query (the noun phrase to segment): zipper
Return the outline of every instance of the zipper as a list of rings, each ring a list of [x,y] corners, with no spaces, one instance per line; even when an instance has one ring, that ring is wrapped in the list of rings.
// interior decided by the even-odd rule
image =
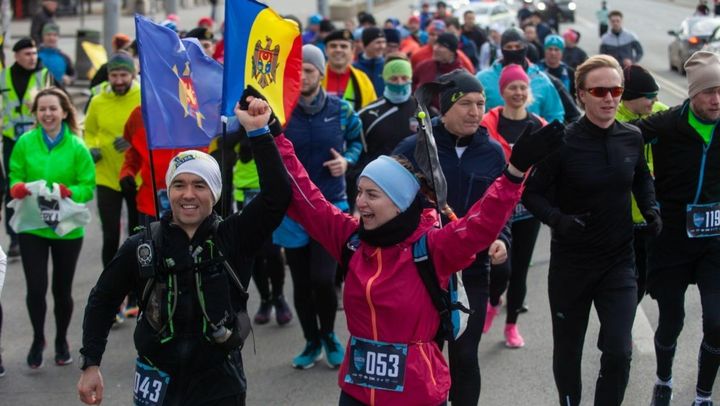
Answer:
[[[377,257],[377,268],[376,272],[368,281],[365,290],[366,301],[367,301],[370,311],[371,317],[372,334],[373,340],[378,341],[377,325],[376,312],[372,301],[371,294],[372,285],[382,272],[382,250],[378,247],[372,255]],[[375,390],[373,387],[370,391],[370,405],[375,406]]]

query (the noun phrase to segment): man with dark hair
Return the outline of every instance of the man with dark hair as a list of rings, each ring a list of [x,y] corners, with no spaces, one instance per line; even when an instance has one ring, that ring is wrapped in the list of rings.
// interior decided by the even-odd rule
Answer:
[[[382,79],[382,71],[384,63],[384,55],[387,42],[385,36],[384,31],[376,27],[368,27],[362,30],[362,34],[363,52],[359,54],[356,61],[353,66],[364,72],[372,82],[375,90],[375,94],[382,94],[384,87],[384,83]]]
[[[351,103],[353,109],[357,111],[377,98],[373,83],[364,72],[356,68],[352,64],[354,52],[354,38],[352,32],[346,29],[334,31],[325,38],[326,52],[328,60],[326,69],[322,77],[322,86],[328,94],[337,96]]]
[[[475,19],[476,17],[474,11],[470,10],[466,10],[463,14],[462,36],[474,42],[479,54],[479,51],[484,43],[487,41],[487,35],[484,30],[479,27],[476,23]]]
[[[184,38],[194,38],[198,40],[204,51],[207,56],[212,57],[215,51],[215,42],[214,35],[211,29],[204,27],[196,27],[187,33]]]
[[[429,82],[434,81],[440,76],[458,69],[464,69],[458,57],[458,38],[453,34],[447,32],[440,35],[433,47],[432,59],[423,62],[416,66],[413,72],[413,91],[423,84]]]
[[[621,66],[626,67],[638,62],[642,59],[644,53],[643,48],[639,41],[637,36],[632,32],[623,29],[623,14],[617,10],[613,10],[608,15],[608,20],[610,24],[610,30],[602,36],[599,53],[613,56]]]
[[[457,17],[452,17],[448,19],[447,28],[447,32],[448,32],[454,35],[458,38],[458,47],[470,60],[476,72],[479,66],[479,50],[474,41],[464,36],[462,31],[462,27]]]

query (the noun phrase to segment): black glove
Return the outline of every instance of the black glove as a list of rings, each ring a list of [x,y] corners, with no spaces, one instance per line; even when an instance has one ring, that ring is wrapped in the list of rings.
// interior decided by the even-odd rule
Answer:
[[[542,160],[556,149],[562,145],[565,126],[556,120],[549,124],[531,133],[531,125],[527,126],[514,145],[511,153],[510,162],[514,167],[523,172],[525,172],[533,165]]]
[[[116,151],[122,153],[124,152],[131,146],[129,142],[123,137],[116,137],[114,141],[113,142],[113,146]]]
[[[102,155],[100,149],[98,148],[90,148],[89,151],[91,155],[94,162],[95,163],[102,159]]]
[[[656,237],[661,233],[663,225],[662,219],[660,214],[658,210],[653,208],[648,210],[643,213],[643,217],[644,217],[647,223],[644,229],[644,233],[649,236]]]
[[[249,105],[246,99],[249,96],[251,96],[267,101],[266,97],[265,97],[251,85],[248,85],[243,92],[241,96],[239,101],[239,105],[241,110],[247,110]],[[277,136],[283,133],[283,128],[273,111],[271,109],[271,114],[268,120],[268,125],[274,138],[276,136]]]
[[[136,186],[135,178],[132,176],[128,175],[120,179],[119,183],[122,191],[127,193],[128,192],[134,193],[137,189],[137,184]]]
[[[571,215],[561,214],[552,226],[561,236],[568,238],[576,238],[583,234],[587,226],[587,221],[591,214],[587,213],[586,214],[576,215]]]

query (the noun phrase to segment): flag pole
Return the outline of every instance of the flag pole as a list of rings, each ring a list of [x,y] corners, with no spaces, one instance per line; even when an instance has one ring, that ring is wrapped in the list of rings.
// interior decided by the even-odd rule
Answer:
[[[220,145],[220,156],[221,160],[220,164],[221,174],[221,178],[224,184],[225,178],[225,161],[226,163],[225,151],[227,139],[227,123],[228,119],[225,115],[221,115],[222,130],[221,137],[222,142]],[[227,196],[223,196],[221,199],[220,206],[221,215],[223,218],[228,217],[229,213],[226,213],[226,209],[225,204]],[[225,189],[225,187],[222,188]]]
[[[158,198],[157,193],[157,189],[155,173],[155,168],[153,156],[153,150],[150,145],[150,138],[147,130],[146,132],[146,142],[148,147],[149,163],[150,168],[151,182],[153,198],[155,212],[155,216],[156,220],[160,220],[160,212]],[[166,187],[170,187],[167,184]]]

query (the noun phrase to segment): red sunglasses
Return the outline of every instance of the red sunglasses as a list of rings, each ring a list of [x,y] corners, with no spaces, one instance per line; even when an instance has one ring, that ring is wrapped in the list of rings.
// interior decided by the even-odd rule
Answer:
[[[616,87],[595,87],[586,89],[587,92],[593,96],[599,98],[604,98],[609,92],[614,99],[621,96],[624,90],[624,88],[620,86]]]

